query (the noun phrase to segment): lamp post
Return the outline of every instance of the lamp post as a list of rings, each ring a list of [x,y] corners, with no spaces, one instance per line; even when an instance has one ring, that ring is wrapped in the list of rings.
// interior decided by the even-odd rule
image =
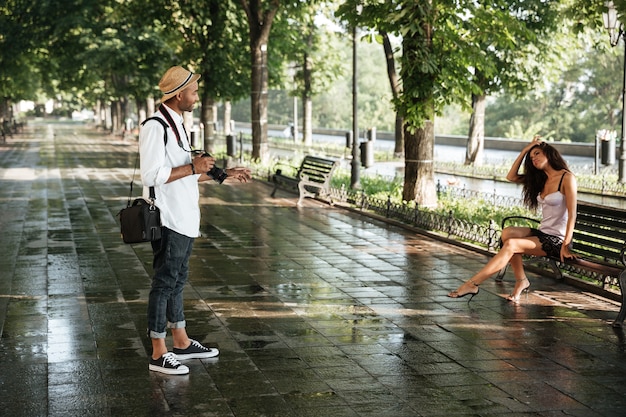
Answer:
[[[618,182],[622,183],[626,182],[626,111],[626,39],[624,39],[625,48],[624,53],[623,80],[622,87],[622,117],[621,134],[619,150],[618,175]],[[611,46],[615,47],[618,43],[620,38],[624,38],[623,24],[618,21],[617,11],[612,0],[605,3],[607,11],[603,13],[604,26],[609,32]]]
[[[293,66],[288,66],[288,75],[292,78],[293,84],[293,92],[294,90],[293,99],[293,119],[291,128],[291,132],[294,143],[297,143],[298,137],[298,100],[296,92],[297,90],[297,84],[296,80],[297,70],[297,66],[294,61]]]
[[[352,57],[353,63],[352,86],[353,126],[351,172],[351,189],[360,189],[360,154],[359,149],[358,114],[357,85],[357,36],[356,21],[352,28]]]

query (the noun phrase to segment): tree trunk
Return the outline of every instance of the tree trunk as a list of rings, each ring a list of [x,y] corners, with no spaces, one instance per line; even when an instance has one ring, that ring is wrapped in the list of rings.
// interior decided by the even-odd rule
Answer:
[[[121,116],[120,121],[123,128],[124,130],[126,127],[126,122],[129,117],[130,117],[131,111],[131,100],[129,100],[128,96],[124,96],[121,100]]]
[[[215,144],[215,133],[214,124],[213,120],[215,119],[214,112],[214,99],[207,94],[202,94],[202,102],[201,115],[200,122],[203,124],[204,128],[203,147],[207,152],[212,153],[214,152]]]
[[[4,121],[8,121],[8,113],[9,103],[8,99],[0,99],[0,122]]]
[[[267,72],[267,44],[264,43],[252,46],[252,80],[251,103],[251,116],[252,138],[253,143],[252,152],[252,159],[258,161],[265,161],[269,155],[267,116],[268,89]]]
[[[267,134],[267,123],[268,79],[267,60],[268,40],[273,21],[281,2],[277,0],[266,2],[262,0],[240,0],[248,20],[251,55],[251,114],[252,136],[252,159],[263,162],[269,160],[269,148]]]
[[[147,118],[146,103],[142,100],[137,99],[135,104],[137,108],[137,124],[139,125],[141,122]]]
[[[224,134],[226,135],[230,135],[233,133],[231,129],[231,117],[232,105],[230,100],[228,100],[224,102],[224,116],[223,120],[224,126]]]
[[[102,102],[98,99],[97,99],[94,106],[94,121],[96,126],[101,127],[102,125],[103,120],[102,113]]]
[[[113,131],[112,130],[112,104],[109,100],[104,106],[103,108],[104,118],[104,129],[109,132]]]
[[[397,72],[395,66],[395,59],[393,53],[393,49],[388,34],[385,32],[381,32],[387,67],[387,72],[393,97],[396,100],[401,93]],[[396,111],[395,134],[395,138],[394,157],[401,158],[404,154],[404,121],[401,115]]]
[[[156,109],[155,101],[154,97],[148,97],[146,100],[147,115],[151,115],[155,113]]]
[[[305,146],[312,146],[312,121],[313,105],[311,97],[306,97],[303,101],[303,142]]]
[[[122,112],[122,104],[119,98],[112,103],[112,107],[111,132],[115,134],[121,132],[122,120],[121,122]]]
[[[484,138],[484,131],[485,109],[486,95],[476,95],[472,94],[472,113],[469,124],[469,132],[466,152],[465,165],[481,166],[483,162]]]
[[[428,207],[435,207],[437,203],[436,189],[434,181],[434,125],[432,120],[427,120],[422,128],[416,129],[413,134],[407,129],[405,133],[405,175],[403,191],[403,201],[416,201],[419,206]]]
[[[400,114],[396,111],[395,128],[395,138],[394,157],[398,158],[402,158],[404,155],[405,140],[404,129],[404,120]]]

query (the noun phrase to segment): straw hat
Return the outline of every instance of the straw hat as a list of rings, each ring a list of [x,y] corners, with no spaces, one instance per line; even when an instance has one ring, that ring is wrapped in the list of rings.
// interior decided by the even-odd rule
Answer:
[[[180,66],[173,66],[167,70],[159,82],[159,88],[163,94],[161,100],[161,104],[184,89],[190,84],[196,81],[200,78],[200,74],[195,74],[188,70],[187,70]]]

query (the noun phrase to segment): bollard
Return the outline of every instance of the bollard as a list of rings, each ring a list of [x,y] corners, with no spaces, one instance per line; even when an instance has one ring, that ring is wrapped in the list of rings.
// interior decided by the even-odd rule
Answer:
[[[235,154],[236,145],[235,142],[235,137],[232,135],[226,135],[227,155],[231,157],[237,156]]]
[[[374,165],[373,145],[373,142],[371,141],[360,142],[361,164],[362,167],[368,168]]]
[[[615,141],[614,137],[609,139],[600,139],[601,147],[601,163],[604,165],[613,165],[615,162]]]
[[[373,127],[367,130],[367,140],[370,141],[375,142],[376,140],[376,127]]]

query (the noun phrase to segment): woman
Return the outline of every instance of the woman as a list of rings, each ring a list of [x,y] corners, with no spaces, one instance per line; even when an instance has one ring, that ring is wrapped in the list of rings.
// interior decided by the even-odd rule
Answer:
[[[508,181],[523,184],[523,200],[525,205],[533,210],[541,207],[542,219],[538,229],[526,227],[506,227],[502,232],[502,248],[483,268],[456,290],[449,293],[447,297],[456,298],[470,295],[470,299],[479,292],[478,286],[492,275],[500,270],[510,262],[516,281],[513,291],[507,298],[509,301],[518,302],[521,294],[529,289],[530,285],[523,268],[522,255],[543,256],[549,255],[562,259],[576,257],[571,251],[573,232],[576,219],[577,189],[576,179],[559,153],[555,148],[540,140],[540,136],[535,136],[530,144],[523,149],[516,159],[507,176]],[[517,173],[524,160],[524,174]]]

